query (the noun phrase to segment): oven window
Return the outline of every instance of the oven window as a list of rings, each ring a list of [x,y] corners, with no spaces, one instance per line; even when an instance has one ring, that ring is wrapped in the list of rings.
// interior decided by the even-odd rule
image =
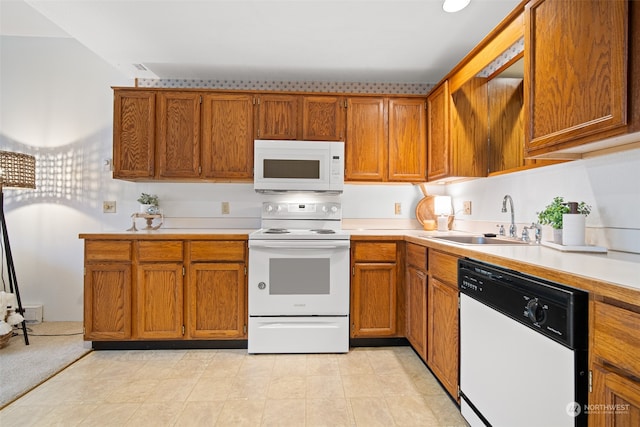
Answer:
[[[276,178],[280,179],[284,178],[293,179],[320,179],[320,160],[279,159],[263,159],[263,174],[264,178]]]
[[[330,293],[330,258],[324,258],[312,259],[306,258],[270,258],[269,275],[269,293],[272,295],[318,295],[322,294],[326,295]]]

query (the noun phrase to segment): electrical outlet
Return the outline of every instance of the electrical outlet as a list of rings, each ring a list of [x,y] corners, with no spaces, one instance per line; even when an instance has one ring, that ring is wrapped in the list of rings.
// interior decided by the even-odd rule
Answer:
[[[229,202],[222,202],[221,205],[221,212],[223,215],[227,215],[230,214],[230,206]]]
[[[395,214],[396,215],[401,215],[402,211],[401,204],[402,203],[396,202],[394,206]]]
[[[116,213],[116,201],[103,201],[103,213]]]
[[[471,201],[464,201],[463,204],[463,214],[467,215],[471,215],[472,210],[471,209]]]

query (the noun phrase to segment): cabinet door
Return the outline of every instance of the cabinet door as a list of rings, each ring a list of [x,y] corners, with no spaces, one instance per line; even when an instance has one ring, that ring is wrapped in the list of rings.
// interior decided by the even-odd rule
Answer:
[[[384,181],[387,176],[388,151],[385,119],[387,104],[384,98],[373,98],[364,97],[360,98],[347,98],[347,116],[345,150],[345,181]]]
[[[298,110],[298,96],[290,95],[261,95],[257,97],[258,111],[257,139],[294,140],[298,138],[297,126]]]
[[[425,272],[411,266],[407,266],[407,323],[407,338],[413,347],[422,358],[423,360],[427,361],[427,299],[428,295],[427,290],[427,277]]]
[[[189,301],[189,331],[190,337],[199,338],[245,338],[246,318],[245,264],[236,263],[193,263],[190,268]]]
[[[85,265],[84,290],[84,323],[85,331],[84,340],[125,340],[131,338],[131,265],[120,263],[90,264]]]
[[[113,177],[124,179],[142,179],[154,177],[155,127],[155,91],[121,91],[115,90],[114,95],[113,156]]]
[[[593,392],[590,396],[589,404],[593,409],[589,415],[589,425],[599,427],[609,426],[624,427],[640,426],[640,383],[629,378],[617,374],[599,365],[594,365],[592,370],[593,378]]]
[[[333,141],[344,141],[344,127],[345,115],[344,100],[342,97],[330,96],[305,96],[302,100],[302,127],[304,140]]]
[[[426,124],[425,99],[389,99],[389,165],[388,180],[393,181],[399,181],[422,182],[426,180]]]
[[[250,179],[253,175],[253,99],[252,95],[214,94],[208,94],[203,97],[202,162],[202,176],[206,178],[237,179]]]
[[[352,307],[351,311],[352,321],[351,337],[358,337],[394,336],[397,332],[396,321],[397,267],[395,263],[355,263],[352,287]]]
[[[627,121],[627,60],[628,38],[628,2],[610,0],[569,2],[561,0],[533,0],[525,6],[525,118],[526,128],[525,137],[526,151],[530,156],[588,142],[579,138],[587,137],[588,141],[596,140],[622,131]]]
[[[450,172],[450,135],[449,131],[450,117],[450,111],[448,81],[446,81],[433,91],[427,99],[427,175],[428,181],[436,180],[447,177]]]
[[[428,364],[449,393],[457,399],[459,352],[458,325],[458,293],[457,289],[431,277],[429,285],[428,308],[429,318],[428,322],[429,328]]]
[[[157,96],[157,125],[158,173],[159,177],[169,177],[192,178],[199,176],[200,160],[200,105],[201,95],[197,93],[181,92],[160,92]]]
[[[171,263],[140,263],[137,267],[136,302],[136,338],[147,339],[168,339],[183,338],[183,268],[181,264]]]

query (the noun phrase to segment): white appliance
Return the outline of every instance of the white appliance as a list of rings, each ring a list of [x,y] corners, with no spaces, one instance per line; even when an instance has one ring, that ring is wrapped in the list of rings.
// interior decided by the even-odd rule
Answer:
[[[587,420],[585,409],[588,392],[587,340],[587,316],[588,297],[585,292],[472,260],[459,260],[460,316],[460,382],[461,414],[472,427],[550,426],[561,427],[586,426]]]
[[[350,236],[341,229],[341,207],[339,202],[333,201],[309,202],[267,202],[263,204],[262,217],[262,228],[249,236],[248,308],[249,312],[248,353],[344,353],[349,351],[349,260]]]
[[[254,140],[254,189],[259,192],[305,191],[332,193],[342,193],[344,185],[344,142],[326,141],[302,141]]]

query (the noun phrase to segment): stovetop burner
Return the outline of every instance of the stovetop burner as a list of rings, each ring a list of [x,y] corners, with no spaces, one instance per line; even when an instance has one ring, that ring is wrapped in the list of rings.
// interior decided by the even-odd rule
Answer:
[[[321,234],[335,234],[335,230],[329,229],[311,229],[310,231],[314,233]]]
[[[286,234],[290,233],[290,231],[284,228],[269,228],[264,231],[265,234]]]

